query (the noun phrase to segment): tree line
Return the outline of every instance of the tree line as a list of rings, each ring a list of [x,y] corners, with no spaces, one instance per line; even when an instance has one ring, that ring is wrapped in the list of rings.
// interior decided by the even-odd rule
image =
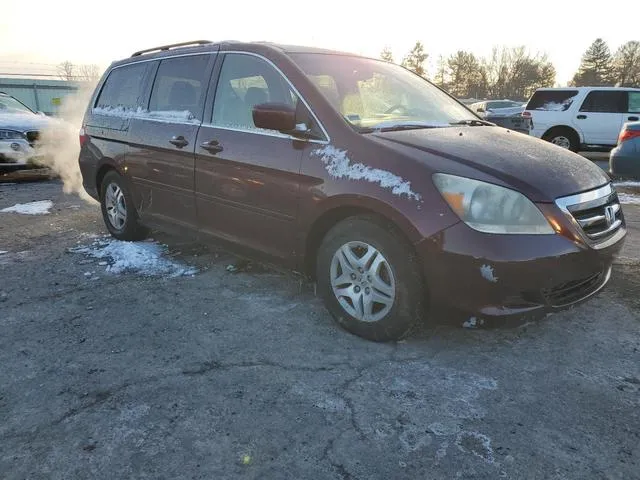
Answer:
[[[459,98],[507,98],[515,100],[527,100],[537,88],[550,87],[556,85],[556,71],[554,66],[545,54],[532,54],[523,46],[516,47],[494,47],[489,58],[479,57],[469,51],[461,50],[447,57],[440,56],[437,61],[435,75],[430,80]],[[613,54],[604,40],[598,38],[590,45],[582,56],[581,63],[570,84],[572,86],[613,86],[640,87],[640,41],[630,41],[624,44]],[[417,41],[413,48],[401,59],[401,65],[427,78],[425,64],[429,56],[421,42]],[[391,50],[385,46],[380,55],[384,61],[394,62]]]
[[[74,64],[68,60],[57,65],[56,69],[58,77],[62,80],[69,81],[79,81],[94,82],[98,81],[102,73],[102,72],[99,66],[94,64]]]

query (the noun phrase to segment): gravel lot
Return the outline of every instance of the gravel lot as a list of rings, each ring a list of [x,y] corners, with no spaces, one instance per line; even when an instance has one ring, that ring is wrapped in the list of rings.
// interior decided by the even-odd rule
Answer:
[[[515,329],[473,330],[442,326],[423,330],[406,341],[393,344],[370,344],[337,328],[310,287],[293,276],[257,266],[231,273],[226,268],[237,261],[230,253],[160,235],[153,237],[169,247],[163,261],[199,269],[194,275],[147,275],[113,272],[113,261],[74,251],[106,233],[97,207],[65,193],[57,181],[0,185],[0,210],[18,203],[53,200],[49,215],[0,214],[0,264],[0,479],[418,479],[460,478],[565,479],[640,479],[640,205],[624,205],[631,233],[608,288],[590,303],[544,320]]]

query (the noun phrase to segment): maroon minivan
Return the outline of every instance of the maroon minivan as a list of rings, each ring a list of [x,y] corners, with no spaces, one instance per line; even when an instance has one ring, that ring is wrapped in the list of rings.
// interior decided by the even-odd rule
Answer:
[[[98,85],[88,107],[80,134],[81,150],[79,160],[86,191],[100,201],[106,227],[118,240],[142,240],[150,228],[195,233],[221,240],[315,278],[320,295],[339,324],[357,335],[376,341],[399,339],[438,306],[452,306],[467,315],[472,325],[498,319],[529,319],[573,305],[599,292],[610,278],[612,258],[620,249],[627,231],[616,192],[604,172],[585,158],[543,141],[487,123],[442,90],[400,66],[374,59],[321,49],[260,43],[198,41],[143,50],[112,64]]]

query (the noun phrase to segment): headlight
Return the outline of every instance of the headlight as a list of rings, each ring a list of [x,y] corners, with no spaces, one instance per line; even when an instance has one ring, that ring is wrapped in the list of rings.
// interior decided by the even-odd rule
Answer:
[[[554,230],[541,212],[530,200],[520,193],[513,190],[492,184],[459,176],[438,173],[433,175],[433,181],[445,200],[454,211],[467,225],[476,230],[487,233],[504,234],[554,234]]]
[[[0,130],[0,140],[6,140],[21,139],[25,137],[19,132],[11,130]]]

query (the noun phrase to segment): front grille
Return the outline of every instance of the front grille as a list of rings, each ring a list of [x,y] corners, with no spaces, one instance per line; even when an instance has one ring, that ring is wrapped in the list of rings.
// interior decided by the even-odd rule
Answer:
[[[556,204],[572,219],[588,239],[595,241],[601,241],[613,235],[623,224],[623,215],[617,194],[610,184],[600,188],[580,194],[561,198],[556,200]]]
[[[40,137],[40,132],[38,131],[29,131],[25,134],[29,143],[33,146]]]
[[[608,279],[611,270],[606,270],[585,278],[564,283],[556,286],[552,288],[544,289],[541,292],[546,302],[553,307],[561,307],[570,305],[588,297],[599,290]]]

